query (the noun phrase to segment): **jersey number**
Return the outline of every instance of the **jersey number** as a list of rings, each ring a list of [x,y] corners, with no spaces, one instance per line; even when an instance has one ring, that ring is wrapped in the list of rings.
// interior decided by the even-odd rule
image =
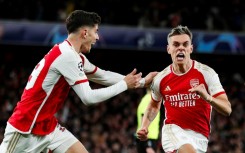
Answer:
[[[36,66],[32,72],[28,80],[28,82],[25,88],[27,90],[33,87],[38,77],[38,76],[43,68],[45,63],[45,59],[42,59]]]

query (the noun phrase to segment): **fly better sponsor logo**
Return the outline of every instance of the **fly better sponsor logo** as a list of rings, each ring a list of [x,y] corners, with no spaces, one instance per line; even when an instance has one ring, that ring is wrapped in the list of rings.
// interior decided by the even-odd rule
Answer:
[[[185,94],[177,93],[179,94],[169,95],[165,95],[165,101],[169,101],[171,106],[174,107],[192,107],[196,105],[196,100],[199,99],[200,99],[200,95],[199,95],[195,93],[191,93]]]

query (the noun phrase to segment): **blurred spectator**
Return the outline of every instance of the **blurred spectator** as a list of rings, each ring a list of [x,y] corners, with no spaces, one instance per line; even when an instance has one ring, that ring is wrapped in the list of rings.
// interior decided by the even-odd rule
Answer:
[[[73,0],[54,0],[50,1],[44,0],[31,1],[13,0],[2,0],[0,3],[0,12],[1,16],[0,19],[15,20],[45,21],[48,22],[63,22],[64,20],[70,12],[76,9],[85,9],[88,11],[96,11],[103,17],[102,24],[119,25],[154,27],[163,27],[170,28],[174,27],[178,24],[186,25],[192,29],[197,30],[211,30],[222,31],[220,30],[239,32],[245,30],[245,1],[239,0],[224,1],[216,0],[195,0],[183,1],[171,0],[163,1],[159,0],[143,1],[137,0],[133,1],[129,0],[85,0],[81,1]],[[5,13],[10,12],[12,13]]]

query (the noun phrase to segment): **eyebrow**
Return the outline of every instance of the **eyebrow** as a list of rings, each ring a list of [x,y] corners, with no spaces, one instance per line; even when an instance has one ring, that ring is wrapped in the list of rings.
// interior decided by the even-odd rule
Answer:
[[[173,41],[173,43],[182,43],[178,41],[177,41]],[[189,41],[185,41],[184,43],[183,41],[183,45],[185,43],[189,43]]]

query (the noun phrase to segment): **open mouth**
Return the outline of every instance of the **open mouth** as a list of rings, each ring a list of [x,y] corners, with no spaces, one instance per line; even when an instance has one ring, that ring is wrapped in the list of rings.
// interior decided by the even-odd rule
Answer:
[[[176,54],[178,55],[176,56],[178,60],[183,60],[185,56],[183,53],[178,53],[180,54]]]

